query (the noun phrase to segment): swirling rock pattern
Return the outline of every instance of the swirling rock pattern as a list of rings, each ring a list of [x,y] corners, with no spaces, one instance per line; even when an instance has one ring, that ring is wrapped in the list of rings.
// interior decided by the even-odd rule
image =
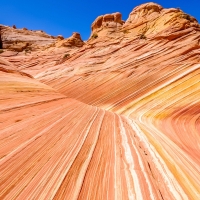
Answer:
[[[98,37],[90,39],[81,45],[69,46],[61,46],[57,43],[43,51],[39,50],[25,55],[6,52],[1,55],[0,62],[0,193],[0,199],[86,199],[97,200],[144,199],[195,200],[200,199],[200,104],[199,100],[200,90],[200,28],[196,20],[179,9],[165,9],[155,3],[148,3],[137,7],[133,10],[125,23],[121,21],[120,13],[105,15],[96,19],[92,26],[92,33],[98,29]],[[114,31],[107,31],[106,27],[102,27],[108,20],[112,25],[115,21],[121,25]]]

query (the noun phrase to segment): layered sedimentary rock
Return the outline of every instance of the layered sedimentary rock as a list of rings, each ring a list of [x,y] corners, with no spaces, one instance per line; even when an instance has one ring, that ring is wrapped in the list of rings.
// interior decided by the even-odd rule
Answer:
[[[92,25],[92,31],[90,39],[86,42],[78,45],[82,41],[79,34],[74,34],[70,39],[58,40],[51,46],[42,51],[38,51],[24,55],[9,54],[5,52],[0,55],[1,106],[0,115],[0,135],[1,139],[0,162],[0,195],[1,199],[108,199],[170,199],[190,199],[195,200],[200,198],[200,146],[200,112],[199,108],[200,84],[200,28],[197,20],[179,9],[165,9],[155,3],[148,3],[134,8],[126,22],[123,22],[119,13],[111,14],[98,17]]]
[[[100,36],[104,36],[114,34],[112,33],[118,32],[124,23],[123,19],[122,21],[122,17],[121,13],[117,12],[117,13],[103,15],[96,18],[96,19],[93,23],[91,27],[92,31],[91,37],[89,38],[94,39],[95,39]]]
[[[69,99],[53,90],[49,87],[31,78],[14,73],[1,71],[1,104],[0,121],[1,125],[0,130],[1,134],[0,169],[1,186],[0,195],[1,199],[96,199],[130,199],[134,197],[138,199],[148,199],[155,198],[159,199],[162,195],[170,197],[170,199],[185,198],[186,196],[177,182],[173,177],[171,172],[167,169],[164,163],[153,147],[150,147],[145,135],[140,133],[138,126],[129,119],[93,106],[88,105],[72,99]],[[156,186],[155,176],[159,178],[160,184]],[[166,181],[174,183],[169,188],[165,183]]]
[[[75,32],[74,32],[71,37],[70,37],[66,39],[56,43],[55,46],[58,47],[81,47],[85,44],[84,43],[81,38],[81,35],[79,33]]]
[[[12,51],[21,52],[24,50],[29,51],[37,50],[47,45],[52,44],[55,40],[53,36],[49,35],[42,31],[36,31],[28,30],[27,28],[19,29],[15,28],[17,27],[12,27],[0,25],[1,38],[2,42],[2,48],[4,49],[8,49]]]
[[[180,37],[184,35],[191,29],[195,30],[195,28],[199,29],[199,24],[195,18],[185,13],[181,10],[179,8],[175,9],[174,8],[170,9],[164,9],[159,5],[152,3],[148,3],[150,4],[145,4],[141,6],[136,7],[130,14],[124,26],[124,31],[130,35],[137,35],[141,38],[150,38],[159,39],[164,38],[170,40],[172,40]]]

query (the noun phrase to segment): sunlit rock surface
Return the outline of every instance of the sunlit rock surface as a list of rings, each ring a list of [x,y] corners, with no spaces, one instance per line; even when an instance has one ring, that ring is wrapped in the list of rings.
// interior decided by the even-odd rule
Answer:
[[[92,31],[90,39],[84,43],[76,33],[69,39],[55,41],[44,49],[19,54],[6,50],[0,56],[0,138],[0,199],[102,199],[135,199],[139,200],[144,199],[190,199],[195,200],[200,199],[200,88],[200,28],[197,20],[179,9],[165,9],[161,6],[153,3],[148,3],[134,8],[124,23],[120,13],[111,14],[98,17],[92,25]]]
[[[75,32],[74,32],[71,37],[68,38],[64,40],[59,41],[61,42],[56,42],[55,46],[58,47],[81,47],[85,44],[84,43],[81,38],[81,35],[79,33]]]
[[[28,52],[28,51],[32,51],[37,50],[43,48],[47,45],[48,45],[52,44],[55,40],[56,39],[52,36],[47,34],[41,30],[39,31],[28,30],[27,28],[17,29],[14,25],[14,28],[12,27],[0,25],[0,34],[2,42],[3,49],[7,49],[12,51],[21,52],[25,50]]]

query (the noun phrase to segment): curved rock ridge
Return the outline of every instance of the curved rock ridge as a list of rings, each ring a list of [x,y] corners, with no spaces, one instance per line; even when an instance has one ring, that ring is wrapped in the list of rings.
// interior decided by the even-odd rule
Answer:
[[[111,25],[110,29],[102,26],[104,17],[94,21],[94,33],[98,32],[98,36],[91,38],[81,46],[68,45],[81,40],[80,34],[74,33],[71,39],[58,40],[51,46],[42,51],[38,50],[32,53],[20,54],[4,52],[0,55],[0,180],[0,199],[89,199],[94,200],[135,199],[140,200],[144,199],[195,200],[200,199],[200,111],[199,107],[200,83],[200,28],[196,20],[179,9],[165,9],[154,3],[147,3],[133,9],[127,21],[123,24],[116,28],[112,24],[121,24],[115,21],[114,14],[104,19]],[[30,77],[22,74],[30,74]],[[66,42],[67,46],[61,45]]]

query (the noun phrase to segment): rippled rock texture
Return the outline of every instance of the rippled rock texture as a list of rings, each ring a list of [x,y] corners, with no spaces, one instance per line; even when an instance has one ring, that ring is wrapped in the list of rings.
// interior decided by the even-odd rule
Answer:
[[[200,199],[200,88],[200,27],[196,19],[178,9],[165,9],[153,2],[136,7],[131,13],[126,22],[122,21],[120,13],[109,14],[98,17],[92,25],[91,37],[84,43],[79,34],[75,33],[68,39],[54,39],[53,43],[44,48],[18,54],[6,48],[0,57],[0,199],[69,199],[114,200],[134,199],[195,200]]]

